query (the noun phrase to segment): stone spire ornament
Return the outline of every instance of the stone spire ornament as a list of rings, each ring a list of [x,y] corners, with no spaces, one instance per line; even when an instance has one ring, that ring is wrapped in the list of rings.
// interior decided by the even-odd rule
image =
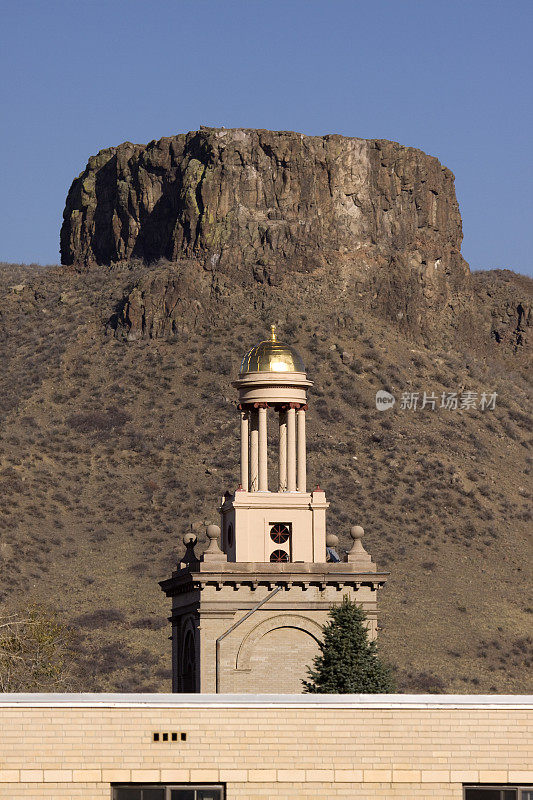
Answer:
[[[219,542],[221,531],[220,527],[214,524],[209,524],[206,529],[206,535],[209,540],[208,548],[204,551],[202,559],[205,563],[206,561],[213,562],[227,562],[227,555],[220,549]]]
[[[198,564],[199,560],[194,550],[194,548],[197,542],[197,536],[192,531],[183,536],[183,542],[186,548],[186,552],[181,560],[181,566],[186,567]]]
[[[337,547],[339,542],[339,537],[332,533],[328,533],[326,536],[326,558],[328,562],[332,562],[336,563],[341,561],[337,551]]]
[[[359,525],[355,525],[350,528],[350,535],[353,540],[353,544],[351,549],[347,555],[347,561],[356,566],[361,572],[377,572],[377,567],[370,555],[365,549],[362,544],[362,539],[364,535],[364,528]]]

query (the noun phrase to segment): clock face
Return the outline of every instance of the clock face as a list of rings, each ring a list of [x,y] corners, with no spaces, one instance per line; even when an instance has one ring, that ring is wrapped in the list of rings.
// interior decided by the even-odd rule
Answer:
[[[288,541],[290,537],[290,533],[289,529],[286,524],[279,523],[275,523],[271,528],[270,533],[270,537],[272,541],[278,544],[282,544]]]
[[[284,563],[289,561],[289,554],[283,550],[279,549],[273,551],[270,556],[270,562],[277,563]]]

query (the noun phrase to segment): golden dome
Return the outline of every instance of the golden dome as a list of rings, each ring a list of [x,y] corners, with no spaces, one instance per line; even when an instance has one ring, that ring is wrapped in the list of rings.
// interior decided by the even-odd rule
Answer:
[[[271,328],[271,336],[269,340],[264,340],[247,352],[242,361],[239,375],[255,372],[305,372],[305,367],[302,359],[298,352],[290,346],[277,340],[274,324]]]

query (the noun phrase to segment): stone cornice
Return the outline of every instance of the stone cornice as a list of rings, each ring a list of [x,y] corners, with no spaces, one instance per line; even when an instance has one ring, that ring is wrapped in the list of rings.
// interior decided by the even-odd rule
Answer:
[[[242,490],[237,490],[224,498],[219,510],[226,510],[232,507],[247,508],[291,509],[328,509],[329,503],[325,497],[325,493],[318,488],[311,492],[286,491],[282,492],[246,492]]]
[[[285,563],[277,564],[254,562],[227,562],[219,563],[197,562],[174,572],[171,578],[160,582],[161,589],[169,596],[202,589],[208,585],[221,589],[228,586],[234,589],[244,586],[254,589],[260,586],[271,588],[282,585],[285,589],[297,585],[303,589],[313,586],[318,588],[350,586],[356,589],[363,585],[375,590],[384,585],[390,573],[386,572],[363,572],[353,569],[349,563]]]

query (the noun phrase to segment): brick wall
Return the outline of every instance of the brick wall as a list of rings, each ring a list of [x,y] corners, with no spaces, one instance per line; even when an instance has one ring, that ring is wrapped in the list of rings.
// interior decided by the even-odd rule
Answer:
[[[0,704],[0,798],[110,798],[110,782],[226,782],[228,799],[283,798],[380,798],[462,798],[462,782],[533,782],[532,723],[531,706],[493,707],[488,702],[477,707],[367,707],[355,698],[350,707],[306,705],[303,698],[297,706],[272,698],[270,706],[251,695],[242,701],[207,696],[183,706],[170,696],[167,706],[161,698],[153,705],[104,700],[99,707],[89,694],[83,701],[65,698],[56,705],[29,706],[3,699]],[[153,743],[152,732],[187,732],[187,741]]]
[[[263,687],[268,686],[270,691],[285,693],[302,693],[302,678],[307,677],[305,665],[312,666],[314,658],[319,651],[317,642],[305,631],[294,628],[278,628],[264,635],[254,646],[250,659],[250,669],[246,686],[251,687],[251,691],[257,693],[264,691]],[[277,669],[273,664],[272,653],[279,653],[284,654]],[[232,675],[228,675],[228,684]],[[238,684],[233,691],[238,691]],[[250,687],[245,690],[250,691]]]

